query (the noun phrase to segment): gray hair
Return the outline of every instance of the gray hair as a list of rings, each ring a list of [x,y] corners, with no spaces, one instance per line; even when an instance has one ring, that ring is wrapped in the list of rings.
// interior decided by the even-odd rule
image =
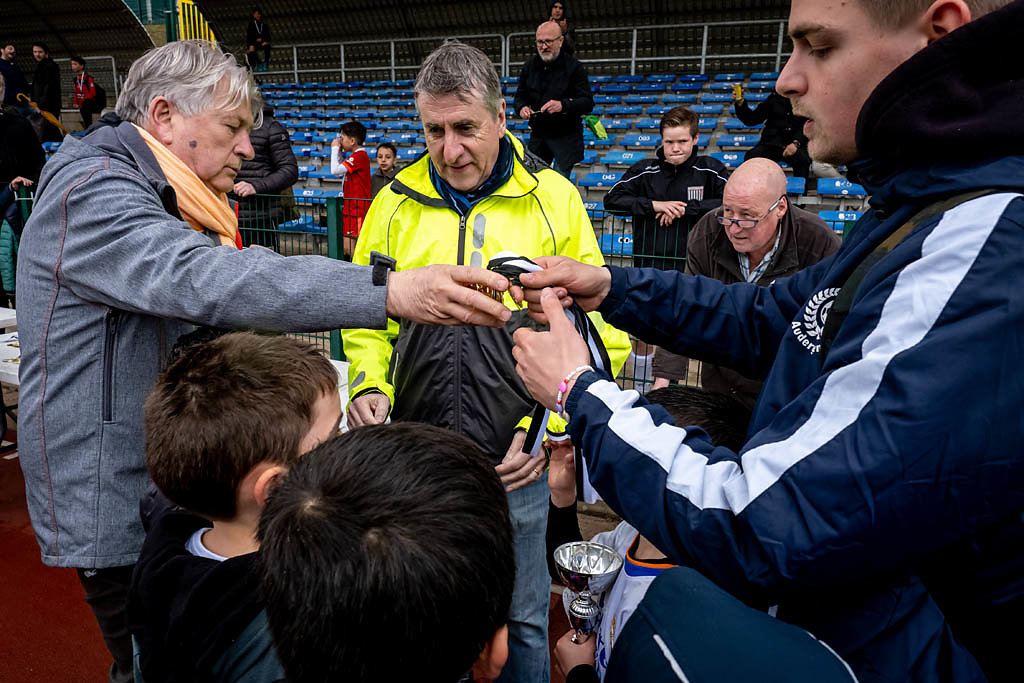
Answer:
[[[443,44],[432,52],[424,61],[417,76],[413,91],[417,102],[422,95],[433,97],[454,96],[464,102],[470,102],[473,96],[482,99],[484,105],[496,118],[499,107],[503,102],[498,75],[491,60],[480,49],[455,40]]]
[[[115,107],[117,114],[124,120],[143,126],[148,122],[150,104],[154,98],[163,96],[185,116],[193,116],[215,108],[229,110],[248,104],[252,112],[255,129],[262,124],[262,96],[247,70],[238,64],[232,55],[223,53],[210,42],[201,40],[174,41],[151,50],[133,63]]]

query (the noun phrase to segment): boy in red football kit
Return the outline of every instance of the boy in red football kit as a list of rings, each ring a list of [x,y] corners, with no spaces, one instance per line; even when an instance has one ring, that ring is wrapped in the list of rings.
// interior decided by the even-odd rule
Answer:
[[[346,256],[351,256],[365,215],[368,209],[371,199],[370,160],[368,154],[362,146],[366,136],[366,129],[364,125],[354,120],[343,125],[340,130],[340,136],[332,142],[331,159],[331,173],[344,179],[343,194],[345,199],[342,212],[343,218],[344,252]],[[347,158],[341,159],[341,150],[349,154]]]

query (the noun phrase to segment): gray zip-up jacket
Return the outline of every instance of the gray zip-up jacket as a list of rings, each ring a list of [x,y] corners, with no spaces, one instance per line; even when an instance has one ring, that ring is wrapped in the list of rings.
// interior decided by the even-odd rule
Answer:
[[[30,514],[45,564],[64,567],[97,568],[134,564],[144,538],[137,504],[147,485],[143,448],[143,402],[177,339],[198,325],[278,331],[315,331],[346,327],[384,328],[386,321],[386,286],[374,286],[371,269],[316,256],[283,257],[267,249],[226,247],[180,220],[175,194],[135,127],[104,117],[109,124],[80,140],[69,136],[43,170],[34,210],[22,237],[18,268],[18,317],[21,348],[19,450]]]

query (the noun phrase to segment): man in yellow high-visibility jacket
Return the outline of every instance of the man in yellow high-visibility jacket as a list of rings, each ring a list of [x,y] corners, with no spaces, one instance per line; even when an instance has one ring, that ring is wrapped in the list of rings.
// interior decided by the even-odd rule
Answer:
[[[505,130],[505,108],[496,71],[486,55],[469,45],[451,41],[434,51],[423,63],[414,90],[429,152],[406,168],[375,199],[365,219],[352,261],[368,264],[373,251],[394,259],[398,270],[434,263],[485,265],[502,251],[530,257],[559,254],[592,264],[604,264],[596,238],[576,187],[523,149],[522,144]],[[516,586],[509,622],[509,660],[499,681],[548,681],[547,613],[550,581],[547,574],[544,542],[549,494],[544,472],[544,455],[523,453],[526,420],[535,404],[514,371],[511,332],[531,322],[522,310],[502,329],[459,327],[455,331],[393,320],[386,331],[354,330],[343,332],[345,352],[351,363],[349,425],[356,426],[391,419],[428,422],[467,435],[492,456],[507,491],[516,535]],[[613,375],[618,373],[630,350],[628,337],[593,315],[593,320],[607,350]]]

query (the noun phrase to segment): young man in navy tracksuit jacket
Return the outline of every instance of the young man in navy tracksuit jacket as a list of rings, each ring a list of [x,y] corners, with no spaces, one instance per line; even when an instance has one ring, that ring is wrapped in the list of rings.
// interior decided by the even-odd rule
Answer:
[[[778,605],[777,617],[811,631],[847,661],[860,681],[1016,680],[1015,652],[1024,608],[1024,384],[1018,372],[1024,349],[1024,293],[1018,283],[1024,264],[1024,124],[1020,114],[1024,69],[1015,48],[1016,30],[1024,20],[1024,0],[977,18],[971,14],[977,3],[948,0],[874,17],[867,1],[794,0],[789,22],[795,50],[777,85],[808,122],[811,157],[849,165],[851,177],[868,187],[872,205],[835,256],[765,289],[643,269],[596,269],[541,259],[548,271],[522,278],[527,286],[561,285],[615,326],[661,347],[767,378],[741,452],[714,446],[699,428],[673,427],[667,414],[595,372],[581,373],[567,388],[568,431],[589,466],[591,482],[608,503],[677,563],[692,566],[750,605]],[[560,379],[588,357],[548,296],[552,333],[517,333],[519,371],[536,398],[553,407]]]

